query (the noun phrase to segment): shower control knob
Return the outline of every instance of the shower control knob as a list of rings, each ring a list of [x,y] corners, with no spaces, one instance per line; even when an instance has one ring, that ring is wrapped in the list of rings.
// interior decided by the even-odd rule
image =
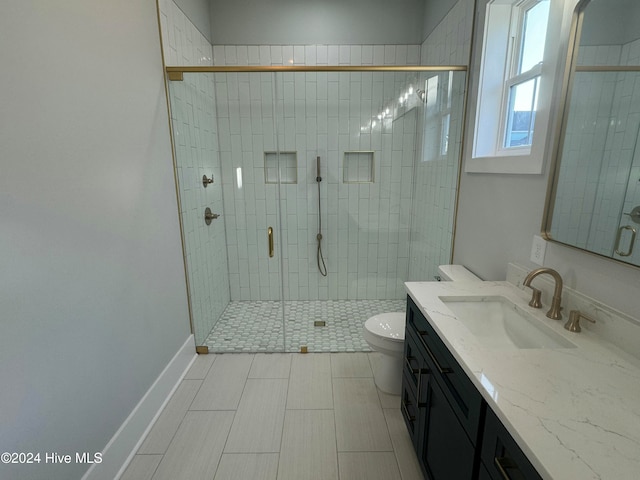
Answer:
[[[626,215],[630,217],[633,222],[640,224],[640,206],[636,206],[628,213],[625,212],[624,215]]]
[[[212,213],[211,209],[208,206],[205,210],[205,214],[204,216],[206,225],[210,225],[211,221],[220,217],[220,214]]]

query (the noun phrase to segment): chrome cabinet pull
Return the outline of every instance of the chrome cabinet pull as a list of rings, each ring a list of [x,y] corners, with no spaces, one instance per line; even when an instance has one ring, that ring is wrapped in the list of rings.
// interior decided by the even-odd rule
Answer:
[[[504,480],[512,480],[510,476],[507,474],[506,469],[513,468],[517,469],[517,465],[508,457],[494,457],[494,463]]]
[[[633,251],[636,235],[636,229],[628,225],[626,225],[619,228],[618,231],[615,244],[615,253],[622,257],[626,257],[631,255]],[[630,242],[629,247],[627,252],[622,252],[620,249],[620,243],[622,235],[624,230],[630,230],[632,233]]]
[[[407,408],[404,399],[401,403],[401,407],[406,417],[409,421],[413,423],[415,420],[415,416],[410,415]]]
[[[449,374],[454,372],[450,367],[442,367],[429,347],[425,341],[422,337],[429,334],[425,331],[418,331],[421,339],[421,342],[430,358],[435,365],[440,374]]]
[[[430,372],[428,369],[417,368],[413,368],[410,361],[416,358],[412,356],[405,356],[405,363],[408,368],[413,374],[417,376],[417,391],[416,395],[418,408],[426,406],[420,403],[421,392],[422,380],[422,375]]]
[[[421,396],[422,382],[422,375],[424,374],[428,374],[430,370],[426,369],[419,369],[418,372],[418,377],[417,392],[416,396],[417,400],[417,407],[419,408],[423,408],[428,406],[428,402],[421,403],[420,400]]]
[[[414,369],[411,364],[411,360],[413,360],[416,358],[412,356],[405,356],[405,363],[406,365],[413,374],[415,374],[419,373],[419,369]]]
[[[268,227],[268,254],[270,258],[274,256],[274,244],[273,233],[273,229],[272,227]]]

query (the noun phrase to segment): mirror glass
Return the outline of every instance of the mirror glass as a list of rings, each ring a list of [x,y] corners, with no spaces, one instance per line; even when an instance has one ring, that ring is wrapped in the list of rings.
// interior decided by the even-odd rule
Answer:
[[[591,0],[578,3],[575,22],[575,41],[570,51],[571,67],[569,72],[556,167],[547,207],[545,226],[547,238],[620,261],[640,266],[640,236],[636,234],[640,228],[640,4],[637,0]]]

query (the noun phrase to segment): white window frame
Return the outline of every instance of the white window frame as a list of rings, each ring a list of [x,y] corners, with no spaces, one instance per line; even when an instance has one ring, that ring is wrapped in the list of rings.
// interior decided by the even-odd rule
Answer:
[[[553,90],[557,70],[559,33],[562,20],[562,0],[546,0],[551,2],[543,62],[519,76],[513,76],[518,67],[521,40],[520,35],[513,30],[520,32],[525,11],[540,0],[485,0],[480,2],[478,15],[481,28],[477,29],[481,37],[475,40],[473,68],[474,74],[471,87],[471,98],[477,98],[477,102],[470,102],[470,126],[467,130],[467,144],[472,146],[472,151],[465,162],[465,173],[493,173],[538,174],[543,173]],[[539,75],[540,84],[532,145],[518,147],[505,147],[505,136],[508,114],[510,86]],[[554,16],[554,7],[560,6],[560,14]]]
[[[512,18],[509,35],[510,37],[507,65],[508,74],[505,76],[501,106],[501,115],[498,133],[499,137],[497,140],[496,151],[498,155],[525,154],[529,154],[531,149],[531,144],[526,145],[519,147],[508,147],[505,145],[508,131],[508,120],[510,113],[510,96],[512,87],[533,79],[537,77],[539,82],[542,71],[542,61],[523,73],[518,72],[522,59],[521,57],[524,32],[524,25],[527,11],[540,3],[540,0],[524,0],[513,5],[511,14]]]

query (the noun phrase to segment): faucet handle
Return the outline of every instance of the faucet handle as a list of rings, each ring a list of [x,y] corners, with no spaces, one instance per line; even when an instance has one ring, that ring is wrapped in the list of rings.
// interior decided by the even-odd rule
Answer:
[[[577,310],[570,310],[569,320],[565,323],[564,328],[569,331],[577,333],[581,331],[581,328],[579,322],[580,318],[584,318],[592,323],[596,323],[596,320],[591,318]]]
[[[529,287],[532,289],[532,297],[528,305],[534,308],[540,308],[542,307],[541,298],[541,291],[538,289],[533,287]]]

